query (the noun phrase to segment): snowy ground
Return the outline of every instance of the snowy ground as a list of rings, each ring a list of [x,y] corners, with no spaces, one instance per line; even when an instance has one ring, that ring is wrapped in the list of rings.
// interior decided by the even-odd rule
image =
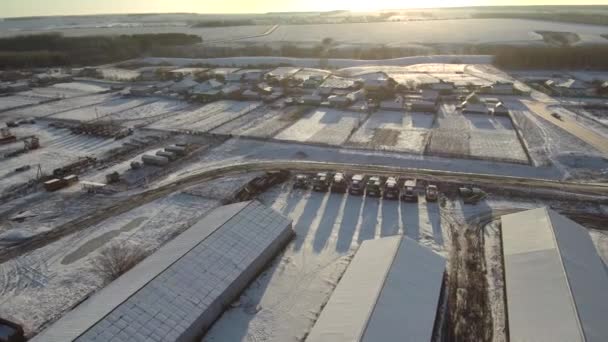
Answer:
[[[426,139],[433,122],[434,115],[427,113],[408,113],[392,111],[380,111],[372,114],[358,130],[352,135],[347,144],[352,146],[369,148],[374,149],[408,152],[419,154],[423,154],[426,143]]]
[[[177,100],[157,99],[156,101],[126,110],[110,114],[103,119],[115,121],[130,126],[136,125],[137,124],[150,123],[163,118],[168,115],[172,115],[176,112],[189,108],[191,105],[186,102]]]
[[[303,339],[312,326],[348,264],[356,247],[364,240],[399,234],[404,234],[419,241],[440,253],[444,253],[439,206],[435,203],[426,203],[422,197],[419,204],[327,193],[316,193],[302,190],[292,191],[290,182],[261,195],[261,201],[293,220],[296,237],[287,247],[283,255],[277,258],[270,268],[259,276],[242,295],[233,308],[225,312],[206,335],[203,341],[291,341]]]
[[[71,110],[52,115],[49,117],[53,119],[63,119],[80,121],[84,122],[103,118],[111,114],[115,114],[135,108],[156,101],[156,98],[150,98],[146,97],[142,98],[133,98],[113,97],[112,99],[93,105],[81,108]]]
[[[429,147],[427,151],[431,154],[451,156],[468,157],[524,163],[529,162],[509,117],[504,117],[479,114],[463,114],[455,110],[454,105],[444,104],[439,112],[431,135]]]
[[[26,118],[29,117],[43,117],[75,109],[93,105],[107,101],[113,97],[112,94],[96,94],[94,95],[90,95],[60,100],[43,104],[36,106],[13,110],[3,113],[3,116],[18,117]]]
[[[72,82],[68,83],[59,83],[46,87],[33,88],[27,91],[18,93],[19,95],[32,96],[37,96],[49,99],[63,99],[108,91],[109,87],[104,87],[97,84],[82,82]]]
[[[198,108],[180,111],[174,115],[158,121],[149,126],[151,128],[181,131],[208,132],[253,110],[262,105],[260,102],[246,101],[237,101],[224,100],[210,103]]]
[[[271,138],[284,129],[295,122],[301,117],[303,112],[307,111],[307,108],[296,106],[291,106],[280,109],[274,109],[264,106],[256,109],[234,120],[223,125],[212,131],[213,133],[226,134],[231,134],[235,136],[243,136],[263,138]]]
[[[48,245],[0,265],[0,311],[6,317],[22,324],[28,336],[37,331],[45,324],[59,317],[63,311],[68,309],[102,286],[101,280],[91,269],[90,262],[103,247],[113,242],[124,241],[151,251],[195,222],[197,218],[219,205],[219,201],[186,194],[176,194],[150,203],[87,228]]]
[[[36,177],[38,163],[45,174],[51,173],[54,169],[75,161],[80,157],[89,156],[98,157],[105,152],[113,148],[121,146],[122,142],[111,139],[100,138],[87,135],[73,135],[69,130],[48,127],[47,123],[39,121],[33,125],[22,125],[11,130],[17,137],[33,135],[38,136],[41,148],[13,157],[0,159],[0,193],[5,191],[13,185],[24,183]],[[0,146],[0,157],[8,152],[23,148],[23,142],[17,142]],[[14,172],[15,168],[30,164],[31,169],[23,172]]]
[[[365,118],[365,114],[354,112],[350,112],[327,108],[319,108],[310,112],[304,116],[294,124],[275,136],[275,139],[282,140],[290,140],[294,141],[322,143],[333,145],[340,145],[347,140],[354,130],[358,128]]]
[[[45,98],[37,96],[17,95],[11,95],[9,96],[4,96],[0,97],[0,111],[8,110],[19,107],[24,106],[40,103],[40,102],[45,100]]]

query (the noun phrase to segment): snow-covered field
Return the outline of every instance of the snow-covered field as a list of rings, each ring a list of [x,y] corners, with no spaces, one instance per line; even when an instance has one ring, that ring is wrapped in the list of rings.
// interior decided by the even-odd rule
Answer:
[[[350,112],[327,108],[318,108],[303,117],[294,124],[275,136],[275,139],[308,142],[322,143],[334,145],[340,145],[346,141],[352,133],[364,120],[365,114],[354,112]]]
[[[226,311],[205,336],[203,341],[295,341],[302,340],[313,324],[350,261],[354,249],[364,240],[402,234],[417,240],[440,253],[444,253],[444,234],[442,230],[438,203],[426,203],[422,197],[419,203],[408,203],[328,193],[317,193],[299,190],[293,191],[290,182],[261,195],[261,201],[292,219],[296,236],[282,255],[276,259],[269,269],[260,275],[241,296],[232,309]]]
[[[42,97],[37,96],[17,95],[11,95],[9,96],[4,96],[0,97],[0,111],[8,110],[19,107],[24,106],[40,103],[40,102],[46,100]]]
[[[494,43],[511,44],[534,43],[543,43],[542,37],[533,31],[543,31],[570,32],[580,34],[585,42],[604,42],[600,35],[605,33],[604,26],[561,23],[545,21],[514,19],[454,19],[449,20],[397,22],[309,25],[282,25],[269,35],[252,38],[245,41],[264,42],[297,42],[318,43],[327,37],[332,38],[335,42],[354,44],[385,44],[391,46],[406,46],[410,44],[423,44],[427,43],[444,44],[451,44],[468,43],[473,44]]]
[[[272,57],[261,56],[259,57],[236,57],[214,58],[179,58],[157,57],[147,57],[142,59],[142,63],[157,64],[167,64],[178,66],[188,66],[198,64],[202,64],[229,67],[245,67],[253,65],[286,65],[310,68],[317,68],[319,65],[319,58],[306,58]],[[439,63],[439,65],[444,65],[441,63],[491,64],[493,60],[493,56],[489,55],[433,55],[429,56],[418,56],[379,60],[337,59],[329,58],[326,63],[328,68],[343,68],[369,66],[405,66],[432,63]]]
[[[115,97],[107,101],[89,106],[62,112],[50,116],[50,118],[57,119],[63,119],[80,121],[84,122],[99,119],[109,115],[115,114],[147,104],[158,100],[154,98],[127,98]]]
[[[78,108],[89,106],[104,102],[113,99],[113,94],[93,94],[95,95],[90,95],[70,98],[51,102],[35,106],[21,109],[17,109],[6,112],[2,115],[14,117],[44,117]]]
[[[371,114],[367,121],[352,135],[347,144],[358,147],[406,152],[421,154],[425,151],[426,138],[433,123],[434,115],[427,113],[409,113],[390,111],[381,111]]]
[[[111,120],[129,125],[146,122],[152,122],[162,118],[166,115],[169,115],[187,108],[190,106],[187,102],[178,100],[158,99],[156,101],[122,111],[111,113],[103,119]]]
[[[68,98],[90,94],[98,93],[107,91],[110,89],[96,84],[81,82],[72,82],[68,83],[59,83],[46,87],[33,88],[27,91],[19,93],[21,95],[27,95],[38,96],[51,99],[62,98]]]
[[[28,335],[40,330],[44,324],[57,318],[65,311],[102,286],[102,281],[91,269],[90,262],[103,247],[115,242],[124,242],[152,251],[177,233],[182,231],[211,209],[220,205],[219,201],[186,194],[175,194],[142,206],[84,229],[41,248],[9,261],[0,265],[0,312],[6,317],[22,324]]]
[[[456,111],[453,105],[441,105],[436,122],[431,134],[430,143],[427,151],[431,154],[462,157],[470,157],[494,160],[509,161],[524,163],[528,162],[526,154],[518,138],[510,118],[480,114],[462,114]]]
[[[264,138],[270,138],[299,119],[301,114],[297,114],[304,109],[294,106],[279,109],[274,109],[264,106],[256,109],[238,118],[223,125],[212,131],[213,133],[224,134],[231,134],[235,136],[244,136]]]
[[[36,178],[37,166],[39,163],[44,173],[50,173],[56,168],[78,160],[79,157],[90,156],[98,156],[112,148],[119,147],[122,143],[113,139],[98,138],[86,135],[73,135],[69,130],[47,127],[46,123],[38,123],[34,125],[22,125],[11,130],[18,138],[23,136],[36,135],[40,140],[40,148],[17,156],[0,160],[0,193],[6,191],[10,186],[20,184]],[[14,143],[0,146],[0,155],[22,148],[23,142]],[[30,164],[31,169],[23,172],[14,172],[15,168]]]
[[[193,109],[183,110],[174,115],[158,121],[148,126],[151,128],[182,131],[208,132],[253,110],[262,105],[260,102],[246,101],[237,101],[223,100],[204,105],[204,106]]]

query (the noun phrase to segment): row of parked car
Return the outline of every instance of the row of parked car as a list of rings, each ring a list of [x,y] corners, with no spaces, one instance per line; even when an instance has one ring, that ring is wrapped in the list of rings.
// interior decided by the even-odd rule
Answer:
[[[395,200],[399,199],[410,202],[417,202],[420,190],[416,179],[402,179],[396,177],[369,176],[361,174],[356,174],[348,177],[343,173],[337,173],[321,172],[313,176],[305,174],[299,174],[295,176],[294,188],[299,189],[307,189],[312,186],[313,191],[324,192],[329,191],[337,193],[348,193],[352,195],[360,196],[364,195],[372,197],[383,197],[384,199]],[[430,184],[426,186],[424,193],[427,201],[432,202],[437,201],[440,194],[436,185]]]

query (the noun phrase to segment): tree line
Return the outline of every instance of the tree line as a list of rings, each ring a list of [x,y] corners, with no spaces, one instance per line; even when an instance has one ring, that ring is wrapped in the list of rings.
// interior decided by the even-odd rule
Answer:
[[[38,67],[72,65],[90,65],[106,63],[138,57],[160,47],[190,45],[202,42],[201,36],[175,33],[102,36],[66,37],[57,33],[31,35],[0,38],[0,68]]]

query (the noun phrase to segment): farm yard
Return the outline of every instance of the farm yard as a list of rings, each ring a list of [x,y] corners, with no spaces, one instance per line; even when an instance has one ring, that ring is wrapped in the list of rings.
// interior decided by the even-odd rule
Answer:
[[[288,140],[304,142],[320,143],[332,145],[340,145],[344,143],[354,131],[358,128],[365,118],[365,114],[354,112],[349,112],[333,109],[321,109],[319,108],[308,113],[291,126],[287,128],[274,137],[275,139],[282,140]]]
[[[95,137],[87,135],[74,135],[69,130],[47,127],[47,123],[37,123],[33,125],[23,125],[11,131],[18,137],[35,135],[39,138],[40,148],[13,157],[0,159],[0,194],[15,185],[19,185],[33,179],[37,176],[37,165],[41,166],[43,173],[48,174],[54,169],[76,161],[81,157],[89,156],[98,157],[113,148],[121,146],[121,142],[111,139]],[[0,145],[0,154],[3,158],[5,154],[23,147],[24,142],[15,142],[10,144]],[[15,172],[15,169],[29,164],[31,169],[21,172]]]
[[[426,143],[426,140],[433,123],[434,115],[426,113],[409,113],[390,111],[379,111],[370,115],[367,121],[352,135],[347,144],[351,146],[383,150],[387,150],[423,154]]]

